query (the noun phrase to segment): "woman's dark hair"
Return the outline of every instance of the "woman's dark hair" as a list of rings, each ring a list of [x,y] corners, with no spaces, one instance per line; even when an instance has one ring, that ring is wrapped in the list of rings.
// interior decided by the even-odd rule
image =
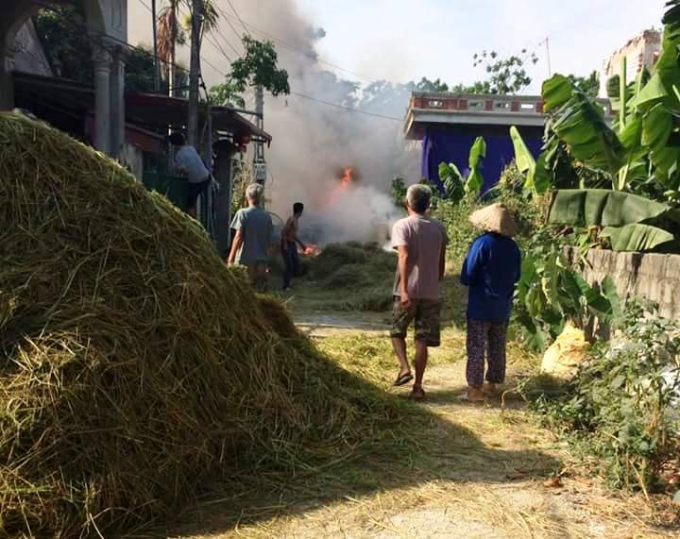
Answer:
[[[177,146],[183,146],[185,143],[185,139],[182,133],[173,133],[169,136],[169,140],[172,145]]]
[[[298,202],[293,205],[293,210],[294,214],[302,213],[304,209],[304,204],[300,202]]]

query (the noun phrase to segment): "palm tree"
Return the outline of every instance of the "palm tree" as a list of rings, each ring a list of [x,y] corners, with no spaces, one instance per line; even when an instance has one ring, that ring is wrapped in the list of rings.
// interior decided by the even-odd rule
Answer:
[[[165,77],[168,82],[169,95],[173,96],[177,96],[176,85],[177,80],[176,51],[177,45],[183,45],[186,41],[186,35],[178,20],[180,0],[169,0],[169,4],[162,9],[158,17],[157,37],[159,57],[164,65],[164,71]]]
[[[199,43],[200,45],[206,33],[210,33],[218,27],[219,17],[213,0],[202,0],[202,13],[200,27]],[[192,22],[192,13],[189,12],[185,14],[183,21],[183,28],[187,36],[191,36]]]

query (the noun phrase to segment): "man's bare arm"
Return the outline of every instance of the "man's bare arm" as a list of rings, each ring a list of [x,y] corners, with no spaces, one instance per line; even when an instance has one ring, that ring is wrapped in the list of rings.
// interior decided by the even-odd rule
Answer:
[[[236,255],[241,247],[243,243],[243,236],[241,230],[238,230],[235,235],[230,253],[227,261],[228,265],[233,265],[235,261]]]
[[[400,293],[400,299],[402,306],[407,308],[410,304],[410,299],[408,296],[408,263],[409,257],[408,248],[405,246],[400,246],[397,248],[398,252],[398,269],[400,281],[399,291]]]

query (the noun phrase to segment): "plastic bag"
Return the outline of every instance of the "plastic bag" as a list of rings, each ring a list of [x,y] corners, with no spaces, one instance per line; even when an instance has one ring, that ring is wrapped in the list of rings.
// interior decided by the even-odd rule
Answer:
[[[562,332],[544,354],[540,372],[561,378],[569,378],[574,376],[580,364],[585,360],[587,351],[589,344],[586,339],[584,331],[575,327],[571,322],[567,322]]]

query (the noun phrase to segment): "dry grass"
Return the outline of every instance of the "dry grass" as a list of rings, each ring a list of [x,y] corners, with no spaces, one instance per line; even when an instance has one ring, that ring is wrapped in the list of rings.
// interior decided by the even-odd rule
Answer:
[[[310,539],[320,537],[389,538],[487,537],[510,538],[606,538],[610,537],[649,538],[673,537],[673,531],[653,527],[655,517],[650,507],[639,497],[615,497],[600,487],[596,481],[573,472],[569,455],[547,432],[539,428],[516,401],[510,401],[504,410],[497,399],[482,407],[460,404],[457,399],[464,386],[463,361],[458,349],[464,337],[460,331],[448,328],[444,333],[444,346],[436,352],[425,376],[429,398],[425,405],[405,405],[399,424],[393,427],[396,437],[417,436],[416,444],[406,443],[395,459],[395,453],[368,453],[365,461],[344,462],[340,467],[291,480],[285,490],[272,489],[270,497],[262,497],[263,487],[255,487],[257,494],[249,498],[210,500],[181,518],[185,525],[171,535],[194,539],[269,538]],[[393,390],[389,385],[396,369],[388,341],[380,332],[337,331],[316,340],[317,346],[346,369],[370,380],[385,391],[402,397],[408,389]],[[537,362],[518,348],[510,347],[510,375],[513,380]],[[547,487],[543,482],[559,472],[563,486]]]
[[[0,114],[0,494],[0,536],[105,536],[172,515],[216,480],[233,496],[247,491],[252,481],[283,486],[292,475],[362,456],[364,449],[391,437],[390,428],[400,413],[400,405],[324,358],[296,334],[275,303],[259,302],[238,274],[227,271],[201,228],[160,196],[149,193],[117,164],[53,129],[14,114]]]

